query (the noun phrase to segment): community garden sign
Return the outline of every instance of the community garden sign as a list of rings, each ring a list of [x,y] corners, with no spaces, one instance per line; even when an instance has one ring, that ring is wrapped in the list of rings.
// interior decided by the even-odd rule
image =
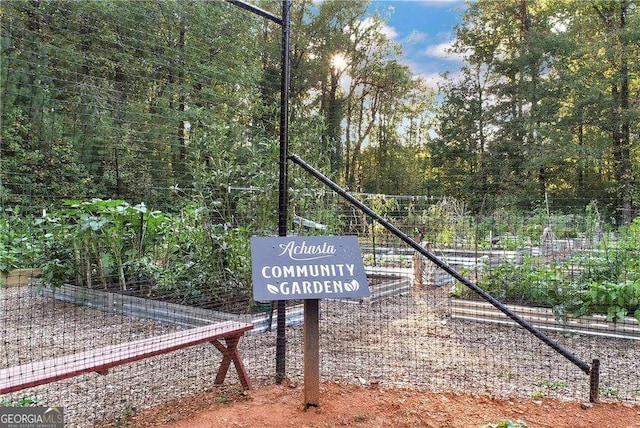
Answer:
[[[251,242],[253,290],[255,301],[294,300],[304,300],[304,395],[306,408],[319,405],[320,385],[319,354],[319,300],[323,298],[362,298],[370,295],[368,284],[356,236],[280,236],[278,237],[252,237]]]
[[[285,237],[255,237],[251,238],[252,272],[254,299],[258,301],[319,299],[326,298],[361,298],[370,296],[368,284],[356,236],[287,236]]]

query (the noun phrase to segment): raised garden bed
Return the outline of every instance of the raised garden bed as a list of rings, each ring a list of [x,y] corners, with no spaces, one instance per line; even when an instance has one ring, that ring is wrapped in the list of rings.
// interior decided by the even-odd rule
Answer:
[[[560,332],[570,334],[575,334],[613,338],[640,340],[640,325],[634,317],[626,317],[623,321],[613,322],[608,322],[605,315],[584,316],[577,318],[569,318],[564,322],[556,320],[551,309],[547,308],[512,305],[508,305],[509,309],[541,330]],[[451,315],[453,319],[457,319],[476,322],[489,323],[505,325],[516,325],[516,323],[488,302],[452,298],[451,303]]]
[[[375,274],[367,272],[367,277],[369,282],[371,294],[369,300],[372,302],[378,299],[390,296],[400,295],[409,293],[411,289],[411,278],[408,276],[393,275],[381,273],[377,273]]]
[[[36,279],[42,275],[42,270],[34,268],[25,268],[21,269],[15,269],[11,271],[7,274],[2,274],[0,277],[0,284],[8,287],[11,286],[29,285]]]
[[[165,301],[151,299],[119,293],[66,284],[54,290],[35,286],[31,288],[33,293],[63,301],[93,308],[108,312],[167,323],[191,327],[201,326],[215,322],[230,320],[240,321],[253,324],[254,328],[249,334],[264,332],[277,324],[277,312],[274,306],[272,315],[268,309],[255,313],[239,314],[178,304]],[[397,295],[409,292],[411,283],[410,278],[406,277],[379,275],[371,275],[370,279],[372,291],[372,300],[391,295]],[[303,321],[303,305],[295,303],[287,307],[286,326],[300,325]]]
[[[201,308],[117,293],[66,284],[54,290],[47,288],[32,287],[33,292],[46,297],[51,297],[61,301],[72,303],[97,309],[108,312],[167,323],[190,327],[200,326],[226,320],[235,320],[254,324],[254,329],[249,334],[266,331],[269,326],[269,314],[265,312],[250,314],[236,314],[209,309]],[[287,308],[287,325],[299,325],[302,321],[302,306]],[[275,325],[277,318],[274,310],[273,325]]]

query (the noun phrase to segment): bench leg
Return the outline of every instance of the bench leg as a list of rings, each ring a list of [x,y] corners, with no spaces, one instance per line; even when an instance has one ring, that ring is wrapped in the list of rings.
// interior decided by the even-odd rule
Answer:
[[[224,338],[225,344],[222,344],[218,339],[211,342],[223,355],[223,359],[220,366],[215,380],[215,384],[221,384],[223,383],[231,363],[233,361],[242,385],[247,389],[251,389],[248,373],[242,361],[241,356],[237,349],[240,338],[240,336],[238,336]]]

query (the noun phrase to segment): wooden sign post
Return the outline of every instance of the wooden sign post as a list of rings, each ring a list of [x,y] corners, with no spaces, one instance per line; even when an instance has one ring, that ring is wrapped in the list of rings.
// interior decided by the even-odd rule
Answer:
[[[304,400],[305,408],[314,407],[318,407],[320,399],[320,376],[319,367],[320,355],[319,332],[319,299],[308,299],[304,301],[304,333],[303,342],[304,351]]]

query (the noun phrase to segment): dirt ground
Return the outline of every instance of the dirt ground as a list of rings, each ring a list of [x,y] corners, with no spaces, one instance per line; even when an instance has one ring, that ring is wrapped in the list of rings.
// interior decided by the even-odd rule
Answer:
[[[305,409],[304,402],[303,386],[295,384],[275,385],[244,392],[234,387],[225,387],[194,397],[173,402],[164,406],[143,411],[115,422],[113,426],[182,428],[245,427],[368,427],[517,427],[625,428],[640,427],[640,406],[617,403],[586,404],[545,399],[498,399],[486,396],[426,393],[422,391],[403,389],[387,389],[374,385],[363,387],[324,382],[321,387],[320,407]]]

